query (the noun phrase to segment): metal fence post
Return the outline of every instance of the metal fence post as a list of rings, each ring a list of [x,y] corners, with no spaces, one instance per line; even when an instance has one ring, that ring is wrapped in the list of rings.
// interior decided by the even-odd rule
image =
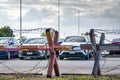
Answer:
[[[103,34],[102,32],[101,35],[100,39],[99,44],[104,44],[105,36],[104,32]],[[97,73],[100,77],[101,73],[100,64],[100,59],[97,61],[99,61],[98,64],[98,68]],[[101,54],[100,48],[98,51],[99,51],[97,58],[100,58]]]
[[[54,67],[55,74],[56,76],[60,76],[60,74],[58,66],[56,54],[56,49],[55,51],[55,55],[54,53],[55,58]],[[57,46],[58,45],[57,40],[58,42],[59,35],[57,31],[55,31],[54,40],[54,45]]]
[[[47,77],[52,77],[52,72],[54,67],[55,74],[56,76],[60,76],[59,69],[58,70],[58,65],[56,57],[56,54],[54,48],[54,43],[55,45],[58,39],[58,35],[55,31],[54,42],[53,44],[53,42],[50,31],[50,29],[46,29],[46,34],[48,42],[48,43],[50,50],[51,55],[49,61],[48,69],[47,73]]]
[[[101,74],[100,68],[99,57],[100,52],[100,48],[96,46],[96,42],[95,37],[94,29],[91,29],[90,32],[91,45],[95,55],[94,58],[95,60],[92,72],[92,75],[96,76]]]

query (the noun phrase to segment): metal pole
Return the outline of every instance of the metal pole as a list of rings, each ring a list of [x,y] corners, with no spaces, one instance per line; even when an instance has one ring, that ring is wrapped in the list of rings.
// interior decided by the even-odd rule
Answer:
[[[80,23],[79,25],[80,17],[80,10],[78,8],[78,37],[80,34]]]
[[[20,39],[22,36],[22,0],[20,0]]]
[[[58,30],[60,36],[60,0],[58,0]]]
[[[59,70],[56,56],[56,52],[54,48],[54,45],[57,45],[58,36],[58,32],[56,31],[55,30],[54,42],[52,39],[51,32],[50,34],[50,29],[46,29],[46,35],[48,42],[48,43],[50,50],[51,56],[50,56],[48,68],[47,75],[48,78],[51,78],[52,76],[53,68],[55,72],[56,77],[57,76],[60,76],[60,74]]]
[[[91,44],[94,54],[94,59],[95,59],[93,68],[92,73],[92,75],[96,76],[100,75],[99,76],[101,75],[100,64],[100,57],[99,59],[100,53],[100,47],[97,48],[95,36],[94,29],[91,29],[90,32],[90,36]],[[99,41],[102,42],[104,41]]]

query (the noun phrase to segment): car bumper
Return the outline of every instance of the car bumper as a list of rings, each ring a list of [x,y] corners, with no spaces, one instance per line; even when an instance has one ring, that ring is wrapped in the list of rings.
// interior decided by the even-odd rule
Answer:
[[[0,51],[0,58],[8,58],[8,52],[6,51]],[[16,51],[10,51],[10,57],[18,57],[18,53],[20,52]]]
[[[84,58],[88,56],[87,54],[82,51],[62,51],[59,56],[65,58],[78,58],[76,57],[80,58]]]
[[[20,59],[25,58],[34,58],[32,59],[37,58],[44,58],[45,56],[45,54],[38,51],[33,51],[29,52],[25,51],[23,51],[19,53],[19,58],[22,58]]]

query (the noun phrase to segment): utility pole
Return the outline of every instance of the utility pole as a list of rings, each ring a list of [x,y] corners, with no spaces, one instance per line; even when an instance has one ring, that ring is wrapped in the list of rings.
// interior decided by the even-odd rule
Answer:
[[[22,36],[22,0],[20,0],[20,39]]]
[[[80,10],[78,8],[78,37],[80,34],[80,23],[79,25],[80,19]]]
[[[60,0],[58,0],[58,30],[60,36]]]

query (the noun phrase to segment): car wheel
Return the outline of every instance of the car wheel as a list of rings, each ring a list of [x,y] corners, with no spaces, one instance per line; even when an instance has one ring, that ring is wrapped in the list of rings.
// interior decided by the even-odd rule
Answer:
[[[47,55],[44,55],[43,59],[47,60]]]
[[[86,55],[85,58],[85,60],[89,60],[89,55]]]
[[[113,55],[115,53],[109,53],[109,55]]]
[[[10,53],[11,52],[7,52],[7,59],[10,59],[11,58]]]
[[[64,57],[60,57],[59,55],[59,59],[62,60],[64,59]]]
[[[20,56],[20,60],[23,60],[25,58],[21,57]]]
[[[90,58],[92,58],[92,54],[90,52],[89,57]]]

